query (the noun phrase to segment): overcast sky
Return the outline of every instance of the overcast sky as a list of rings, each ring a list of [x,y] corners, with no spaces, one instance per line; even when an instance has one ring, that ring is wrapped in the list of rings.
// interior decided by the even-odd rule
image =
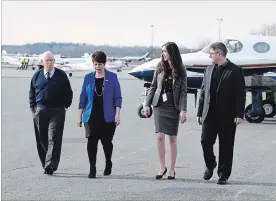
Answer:
[[[7,1],[2,1],[2,44],[18,44],[55,41],[58,42],[82,42],[94,44],[127,45],[151,45],[151,24],[154,24],[154,45],[159,46],[168,41],[173,41],[180,45],[184,45],[188,47],[195,47],[200,40],[209,39],[218,39],[218,23],[217,18],[223,18],[221,26],[221,36],[233,35],[248,34],[250,30],[254,29],[261,28],[263,24],[269,24],[276,23],[276,1],[246,1],[242,2],[236,1],[223,2],[215,1],[196,1],[192,2],[184,1],[153,1],[149,2],[143,1],[104,1],[102,2],[92,1]]]

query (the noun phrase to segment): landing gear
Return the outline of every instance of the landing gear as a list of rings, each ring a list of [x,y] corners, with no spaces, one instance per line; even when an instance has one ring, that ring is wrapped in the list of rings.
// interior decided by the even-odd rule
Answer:
[[[276,93],[271,92],[267,92],[266,95],[266,100],[263,100],[262,102],[262,92],[252,92],[252,104],[248,105],[245,109],[245,119],[250,123],[261,123],[264,119],[265,118],[271,118],[275,116],[276,114]],[[252,109],[252,105],[253,103],[253,107]]]
[[[266,118],[271,118],[275,116],[276,114],[276,105],[273,100],[264,100],[263,102],[263,106],[265,113],[266,114],[264,114]]]
[[[143,104],[139,105],[137,112],[139,117],[141,118],[150,118],[152,116],[153,112],[153,110],[151,106],[150,109],[150,115],[149,113],[148,117],[146,117],[143,113],[143,106],[146,98],[148,94],[149,89],[151,85],[150,83],[145,83],[144,86],[144,92],[142,93],[140,98],[138,98],[143,100]]]
[[[250,123],[260,123],[264,120],[265,116],[265,113],[263,109],[263,113],[258,115],[249,115],[249,114],[252,109],[252,104],[249,104],[245,109],[245,119]]]

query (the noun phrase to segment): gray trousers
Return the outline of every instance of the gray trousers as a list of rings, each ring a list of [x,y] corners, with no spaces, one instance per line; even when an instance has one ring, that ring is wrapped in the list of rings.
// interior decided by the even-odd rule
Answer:
[[[58,168],[60,159],[62,143],[63,134],[65,118],[65,108],[54,108],[48,109],[37,108],[33,115],[34,126],[37,146],[38,153],[43,169],[47,167],[52,167],[55,172]]]

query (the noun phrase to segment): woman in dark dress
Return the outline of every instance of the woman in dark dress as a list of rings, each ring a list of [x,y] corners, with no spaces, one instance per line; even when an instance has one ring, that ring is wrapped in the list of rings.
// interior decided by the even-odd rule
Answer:
[[[115,132],[116,126],[120,124],[120,112],[122,101],[120,85],[116,74],[105,69],[106,57],[105,53],[97,51],[92,54],[93,65],[96,71],[86,75],[84,81],[80,97],[78,119],[77,123],[79,127],[83,121],[85,129],[85,134],[88,139],[87,145],[87,149],[90,165],[90,172],[88,176],[90,178],[96,178],[96,162],[98,141],[101,140],[106,160],[106,166],[104,171],[104,175],[111,175],[112,164],[111,157],[112,157],[113,145],[112,141]]]
[[[156,179],[161,179],[166,174],[167,170],[165,163],[165,135],[169,136],[171,161],[170,168],[168,172],[168,179],[175,179],[175,167],[177,152],[177,138],[179,122],[183,123],[186,121],[187,101],[187,75],[185,67],[182,62],[182,61],[178,46],[172,42],[168,42],[162,46],[162,57],[156,68],[151,86],[147,97],[145,101],[144,113],[147,117],[149,113],[151,104],[153,106],[155,127],[155,131],[157,139],[157,147],[160,164],[160,168],[159,172],[156,176]]]

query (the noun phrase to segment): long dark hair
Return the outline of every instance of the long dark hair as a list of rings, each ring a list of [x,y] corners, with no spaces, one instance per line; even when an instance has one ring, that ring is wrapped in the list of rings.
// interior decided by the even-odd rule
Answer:
[[[172,64],[172,68],[173,76],[177,77],[177,76],[181,74],[183,70],[183,65],[182,60],[178,46],[173,42],[167,42],[161,47],[165,47],[170,57],[171,63]],[[158,68],[158,72],[165,71],[166,73],[166,69],[170,68],[169,62],[164,60],[163,53],[162,55],[161,62],[159,63]]]

